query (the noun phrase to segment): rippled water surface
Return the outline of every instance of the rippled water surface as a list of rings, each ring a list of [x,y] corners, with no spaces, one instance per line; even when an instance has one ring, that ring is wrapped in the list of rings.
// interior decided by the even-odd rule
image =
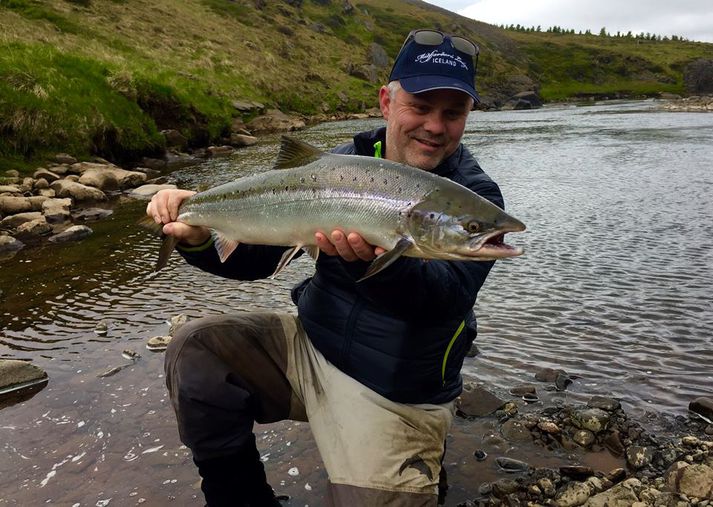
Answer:
[[[713,172],[713,114],[659,112],[651,102],[549,107],[532,112],[473,113],[464,140],[486,170],[501,186],[509,211],[527,224],[527,233],[508,235],[508,242],[526,247],[525,256],[497,263],[478,299],[480,356],[466,361],[465,372],[498,389],[531,380],[537,367],[560,367],[580,377],[563,396],[575,400],[591,394],[614,394],[633,412],[649,410],[682,414],[693,397],[713,394]],[[311,260],[300,258],[275,280],[246,283],[222,280],[186,266],[176,255],[160,274],[150,273],[158,245],[135,225],[146,203],[130,201],[117,206],[111,218],[92,224],[95,234],[81,243],[30,249],[0,263],[0,358],[29,359],[49,372],[51,384],[33,399],[0,411],[1,449],[0,488],[21,493],[5,495],[5,504],[20,498],[76,502],[83,494],[61,487],[106,463],[114,473],[124,473],[125,491],[97,475],[91,505],[114,495],[139,501],[138,487],[154,484],[167,496],[189,501],[196,496],[197,486],[172,494],[172,470],[187,466],[188,454],[177,441],[162,383],[161,354],[151,354],[143,348],[147,337],[167,333],[166,320],[176,314],[201,315],[241,309],[273,308],[292,311],[287,289],[313,270]],[[270,167],[277,149],[277,136],[234,155],[171,175],[184,188],[203,188]],[[352,132],[380,125],[378,120],[322,124],[296,136],[325,148],[347,140]],[[292,426],[279,432],[265,428],[262,438],[282,441],[279,465],[287,470],[294,457],[285,451]],[[129,347],[145,357],[110,378],[96,377],[108,368],[126,363],[120,352]],[[110,324],[108,336],[100,337],[92,331],[100,319]],[[144,473],[149,465],[158,475],[151,479]],[[73,470],[62,483],[58,472]]]

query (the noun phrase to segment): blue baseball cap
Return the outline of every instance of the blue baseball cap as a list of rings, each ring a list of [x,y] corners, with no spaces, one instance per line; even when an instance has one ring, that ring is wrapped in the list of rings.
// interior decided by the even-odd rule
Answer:
[[[473,98],[476,103],[480,102],[475,86],[476,65],[472,57],[478,55],[478,47],[468,40],[433,30],[418,30],[410,33],[396,58],[389,77],[389,81],[399,81],[403,89],[410,93],[415,94],[438,89],[452,89],[464,92]],[[455,45],[468,50],[464,51],[459,49]]]

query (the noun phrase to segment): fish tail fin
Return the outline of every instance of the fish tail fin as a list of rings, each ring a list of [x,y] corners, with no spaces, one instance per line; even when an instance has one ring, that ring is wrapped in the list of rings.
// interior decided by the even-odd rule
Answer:
[[[138,221],[139,225],[156,236],[163,239],[159,251],[159,255],[153,271],[159,271],[167,265],[170,255],[178,243],[178,239],[171,236],[164,235],[162,231],[164,224],[156,223],[150,216],[146,216]]]
[[[324,155],[323,151],[309,144],[291,137],[283,135],[281,139],[281,146],[275,163],[273,169],[287,169],[306,165],[318,159]]]

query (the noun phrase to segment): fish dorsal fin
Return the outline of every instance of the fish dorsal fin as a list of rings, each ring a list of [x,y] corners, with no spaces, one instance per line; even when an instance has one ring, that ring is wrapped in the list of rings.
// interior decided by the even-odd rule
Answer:
[[[288,136],[283,135],[281,139],[281,146],[273,169],[287,169],[306,165],[320,158],[324,152],[309,144]]]

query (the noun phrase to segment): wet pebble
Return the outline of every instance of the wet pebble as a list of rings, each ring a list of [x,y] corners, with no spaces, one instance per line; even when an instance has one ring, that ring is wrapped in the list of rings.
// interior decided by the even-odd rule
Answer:
[[[147,341],[146,348],[152,352],[156,352],[165,351],[172,338],[171,336],[156,336],[151,338]]]
[[[528,471],[530,467],[527,463],[517,460],[511,458],[503,457],[497,457],[495,461],[500,470],[510,473],[516,473]]]
[[[106,336],[108,333],[108,323],[105,321],[101,321],[96,324],[96,325],[93,332],[99,336]]]
[[[488,454],[484,451],[479,449],[474,452],[474,456],[477,461],[481,462],[488,458]]]

